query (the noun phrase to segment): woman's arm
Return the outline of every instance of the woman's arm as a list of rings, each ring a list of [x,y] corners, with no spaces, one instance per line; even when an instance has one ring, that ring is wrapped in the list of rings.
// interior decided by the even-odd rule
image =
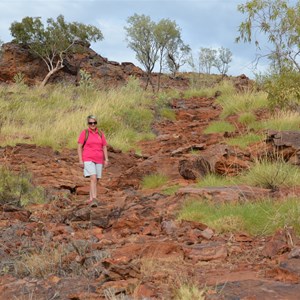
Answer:
[[[83,145],[79,143],[78,142],[77,153],[78,151],[79,164],[83,165],[83,161],[82,157],[83,147],[82,147]]]
[[[106,166],[107,165],[109,161],[108,156],[107,146],[105,146],[103,147],[104,159],[104,165]]]

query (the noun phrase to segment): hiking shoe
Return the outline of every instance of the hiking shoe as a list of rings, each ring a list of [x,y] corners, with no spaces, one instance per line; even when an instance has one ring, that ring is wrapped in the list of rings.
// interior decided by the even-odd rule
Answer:
[[[93,207],[97,207],[98,206],[98,202],[97,199],[93,199],[91,202],[90,206]]]
[[[86,201],[86,205],[87,203],[88,205],[91,204],[93,200],[90,199]]]

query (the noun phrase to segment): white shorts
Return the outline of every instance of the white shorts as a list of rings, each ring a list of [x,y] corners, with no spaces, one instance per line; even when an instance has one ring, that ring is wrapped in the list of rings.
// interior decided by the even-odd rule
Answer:
[[[91,161],[86,161],[88,162],[84,162],[84,177],[90,177],[92,175],[97,175],[97,178],[101,178],[102,177],[102,173],[103,165],[101,164],[95,163]]]

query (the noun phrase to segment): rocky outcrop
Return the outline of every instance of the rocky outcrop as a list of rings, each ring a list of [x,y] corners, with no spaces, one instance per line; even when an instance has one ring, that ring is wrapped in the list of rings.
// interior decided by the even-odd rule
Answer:
[[[76,83],[80,79],[79,74],[79,70],[84,70],[90,74],[101,85],[115,86],[123,83],[127,81],[129,76],[140,77],[144,76],[144,72],[132,63],[128,62],[121,63],[110,61],[98,54],[90,48],[86,47],[82,53],[76,53],[68,57],[64,62],[64,68],[50,78],[50,82],[53,83],[65,81],[66,82]],[[46,64],[38,57],[30,53],[28,47],[11,43],[5,43],[2,48],[2,54],[0,58],[0,82],[10,83],[14,81],[14,77],[19,73],[23,75],[26,83],[30,85],[40,83],[44,78],[48,72]]]

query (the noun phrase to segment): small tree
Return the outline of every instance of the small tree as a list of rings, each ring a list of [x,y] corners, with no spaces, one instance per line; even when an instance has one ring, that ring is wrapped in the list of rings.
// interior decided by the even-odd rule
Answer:
[[[227,48],[222,47],[217,50],[217,56],[214,62],[214,65],[223,76],[227,73],[229,68],[229,64],[232,60],[232,52]]]
[[[136,53],[136,57],[139,62],[143,65],[146,71],[147,75],[147,80],[145,89],[147,89],[149,82],[154,90],[151,78],[152,74],[155,64],[159,58],[158,53],[159,49],[157,41],[154,34],[155,27],[155,23],[151,20],[149,16],[135,14],[127,19],[128,27],[124,27],[127,33],[126,39],[130,48]]]
[[[254,42],[261,54],[257,57],[257,61],[262,58],[265,57],[271,61],[272,69],[278,73],[285,72],[287,69],[300,71],[299,57],[300,53],[300,4],[298,0],[294,6],[289,6],[288,1],[284,0],[252,0],[238,6],[238,9],[241,13],[246,15],[246,20],[239,25],[239,35],[236,39],[237,42],[252,42],[255,38]],[[262,36],[261,34],[265,35],[269,42],[267,46],[263,48],[261,42]]]
[[[199,53],[199,59],[200,65],[204,72],[208,74],[212,73],[211,72],[211,69],[215,64],[217,54],[217,50],[209,48],[207,48],[201,47]]]
[[[23,44],[28,46],[31,52],[41,58],[46,64],[48,69],[48,73],[41,84],[43,86],[47,83],[50,77],[64,67],[64,60],[66,60],[69,54],[80,49],[84,45],[88,45],[91,41],[95,42],[104,38],[100,30],[94,26],[84,24],[75,22],[67,23],[62,15],[58,15],[56,21],[51,18],[47,19],[47,24],[46,28],[39,17],[34,18],[28,17],[23,18],[21,22],[13,22],[10,27],[11,34],[14,38],[15,43]]]
[[[172,73],[173,76],[176,77],[176,75],[179,70],[179,68],[185,64],[190,61],[190,57],[191,49],[189,45],[184,44],[182,40],[181,39],[177,39],[172,43],[168,46],[166,57],[166,61],[168,68]]]
[[[180,30],[177,25],[175,21],[171,21],[168,19],[162,19],[155,25],[154,32],[155,38],[157,42],[157,46],[159,47],[159,75],[158,79],[157,92],[160,88],[160,78],[162,70],[164,57],[165,57],[165,53],[167,49],[170,45],[175,43],[175,41],[179,40],[181,35]]]

